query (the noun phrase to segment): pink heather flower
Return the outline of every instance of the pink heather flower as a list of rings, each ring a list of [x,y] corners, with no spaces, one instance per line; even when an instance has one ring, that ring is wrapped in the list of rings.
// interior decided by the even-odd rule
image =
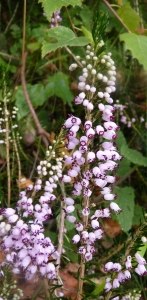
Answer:
[[[106,293],[107,292],[110,291],[112,288],[112,284],[110,282],[106,282],[104,289]]]
[[[21,264],[24,269],[30,264],[31,260],[30,255],[29,257],[28,255],[24,257],[21,263]]]
[[[99,229],[95,231],[94,232],[94,233],[96,237],[96,239],[101,239],[103,235],[104,231],[103,233],[103,230]]]
[[[70,182],[71,181],[71,177],[67,175],[63,175],[62,180],[64,182]]]
[[[93,260],[92,259],[92,254],[87,252],[85,255],[86,262],[87,261]]]
[[[100,125],[96,126],[96,132],[99,136],[103,136],[104,132],[104,128]]]
[[[132,264],[131,263],[132,257],[131,256],[127,256],[127,260],[125,264],[126,265],[126,269],[130,270],[132,268]]]
[[[112,283],[113,288],[118,288],[120,285],[119,281],[116,277],[113,281],[113,285]]]
[[[106,175],[106,177],[105,178],[108,183],[114,183],[116,179],[115,176]]]
[[[86,231],[82,231],[81,236],[83,240],[87,240],[88,238],[88,232]]]
[[[102,217],[106,217],[106,218],[110,217],[110,212],[109,208],[105,208],[104,210],[103,208],[103,212]]]
[[[83,224],[79,223],[77,223],[76,226],[76,230],[79,231],[83,231]]]
[[[95,135],[95,131],[91,128],[87,130],[86,135],[89,139],[92,139],[94,136]]]
[[[66,219],[71,223],[75,223],[76,219],[74,216],[66,216]]]
[[[107,183],[107,181],[106,180],[98,179],[94,179],[94,181],[95,185],[100,187],[103,188]]]
[[[111,192],[111,188],[109,187],[104,187],[102,191],[101,190],[101,194],[106,195],[104,194],[109,194]]]
[[[86,121],[84,125],[84,128],[87,130],[91,128],[92,128],[92,122],[90,121]]]
[[[130,274],[129,270],[125,270],[124,273],[125,279],[127,280],[131,278],[131,272]]]
[[[104,269],[105,272],[112,270],[113,266],[113,262],[109,262],[105,264]]]
[[[126,279],[124,274],[121,272],[119,272],[117,276],[118,279],[120,283],[124,283]]]
[[[92,220],[91,223],[92,228],[97,229],[100,227],[99,222],[96,220]]]
[[[72,198],[68,197],[66,198],[64,198],[64,202],[68,205],[73,205],[74,204],[74,200]]]
[[[104,199],[110,201],[114,200],[116,195],[114,194],[105,194],[104,197]]]
[[[139,265],[140,264],[146,264],[146,260],[138,253],[136,251],[135,257]]]
[[[76,234],[77,235],[74,235],[73,239],[72,237],[72,242],[73,244],[77,244],[80,240],[80,235]]]
[[[100,103],[99,105],[98,103],[98,107],[100,111],[104,111],[105,107],[104,104]]]
[[[80,151],[78,150],[77,150],[72,154],[74,155],[72,155],[75,160],[76,158],[76,160],[81,158],[82,155]]]
[[[88,216],[90,213],[90,209],[87,207],[85,207],[82,211],[82,215],[84,216]]]
[[[87,136],[82,136],[80,139],[80,144],[81,146],[85,146],[87,144],[88,140]]]
[[[78,172],[72,169],[69,169],[68,171],[68,175],[72,177],[76,177],[78,174]]]
[[[94,167],[92,170],[93,174],[97,177],[99,177],[99,176],[101,173],[100,169],[98,167]]]
[[[86,250],[84,246],[80,246],[82,247],[79,247],[78,253],[83,254],[87,253],[86,252]]]
[[[95,241],[96,237],[94,233],[92,232],[90,232],[88,237],[90,242],[93,243]]]
[[[6,208],[4,212],[4,215],[7,217],[9,217],[15,214],[15,210],[12,208]]]
[[[113,269],[112,267],[113,271],[118,272],[122,269],[121,265],[118,263],[114,263],[113,265]]]
[[[84,187],[88,187],[89,183],[89,180],[85,179],[82,179],[81,181],[81,185]]]
[[[89,162],[93,162],[95,159],[95,153],[93,152],[88,152],[87,157],[87,161]]]
[[[79,96],[76,96],[74,99],[74,103],[77,105],[82,103],[83,102],[83,98],[82,100]]]
[[[147,271],[144,265],[145,264],[138,264],[137,268],[135,268],[135,272],[139,275],[142,276],[147,275]]]
[[[67,214],[68,213],[72,213],[75,209],[75,207],[71,205],[69,206],[67,206],[65,210]]]
[[[18,219],[18,215],[14,214],[12,215],[8,218],[8,222],[11,223],[15,223]]]
[[[109,130],[105,132],[104,131],[103,138],[110,140],[114,139],[114,141],[117,137],[117,136],[114,130]]]
[[[115,202],[111,202],[110,204],[110,208],[112,211],[120,213],[122,210]]]

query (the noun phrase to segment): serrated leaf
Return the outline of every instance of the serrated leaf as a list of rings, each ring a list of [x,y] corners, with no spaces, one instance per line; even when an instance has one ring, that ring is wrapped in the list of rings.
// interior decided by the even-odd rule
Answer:
[[[46,86],[45,88],[46,94],[48,98],[51,96],[55,95],[60,98],[67,104],[70,106],[72,106],[72,104],[71,104],[73,100],[74,96],[70,90],[69,86],[68,77],[68,76],[61,72],[58,72],[49,78],[49,82]]]
[[[92,33],[83,26],[81,28],[84,35],[90,40],[92,45],[94,46],[94,42],[93,38]]]
[[[128,159],[124,158],[119,164],[119,168],[117,170],[117,175],[119,175],[121,177],[125,176],[131,169],[130,165],[131,163]]]
[[[125,138],[123,132],[119,130],[117,134],[116,144],[119,149],[121,149],[122,144],[123,145],[126,145],[127,143]]]
[[[133,57],[137,59],[142,66],[143,64],[144,69],[147,70],[147,58],[146,54],[147,48],[147,36],[139,35],[138,35],[134,33],[123,33],[125,34],[120,34],[119,37],[121,41],[125,42],[125,47],[126,49],[131,51],[133,56]]]
[[[144,221],[144,210],[141,206],[137,205],[135,205],[134,210],[133,222],[132,220],[133,225],[138,226]]]
[[[67,7],[68,5],[77,6],[75,5],[80,5],[82,4],[82,0],[54,0],[56,1],[50,0],[38,0],[39,3],[41,3],[44,9],[44,11],[49,22],[51,19],[51,17],[54,12],[58,9],[60,9],[64,6]]]
[[[147,165],[147,157],[144,157],[141,153],[136,150],[130,148],[126,145],[123,145],[121,148],[121,155],[122,155],[126,158],[131,162],[140,166],[144,166],[145,168]]]
[[[117,13],[131,32],[136,32],[136,29],[140,27],[140,18],[136,11],[132,8],[129,2],[128,2],[126,3],[125,3],[122,7],[117,10]]]
[[[68,28],[63,26],[58,26],[60,27],[55,27],[48,30],[47,35],[49,38],[53,38],[55,42],[51,42],[43,41],[42,52],[42,57],[51,52],[57,50],[55,49],[61,48],[67,46],[84,46],[90,43],[90,39],[86,37],[76,37],[74,33],[71,29]]]
[[[28,84],[27,87],[28,92],[30,97],[30,99],[34,107],[36,108],[43,105],[44,103],[48,98],[45,92],[45,90],[42,84],[38,84],[32,85]],[[29,113],[29,109],[25,99],[24,94],[22,87],[23,86],[18,86],[14,96],[15,100],[15,104],[18,108],[19,109],[18,114],[18,120],[22,119],[24,117]]]
[[[131,228],[132,227],[132,223],[134,212],[134,197],[135,197],[134,193],[134,189],[130,187],[126,187],[122,188],[115,187],[114,190],[114,192],[118,195],[117,202],[117,203],[122,210],[123,208],[123,212],[121,212],[118,216],[117,214],[117,219],[124,232],[128,232]]]

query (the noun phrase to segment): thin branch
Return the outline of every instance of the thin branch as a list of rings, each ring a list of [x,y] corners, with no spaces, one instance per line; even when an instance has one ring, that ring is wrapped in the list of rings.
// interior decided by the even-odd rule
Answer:
[[[65,47],[66,51],[72,56],[79,66],[83,68],[83,66],[80,62],[71,51],[68,47]]]
[[[131,32],[124,22],[123,21],[115,11],[112,7],[106,0],[102,0],[103,2],[110,10],[115,16],[127,31],[128,33],[132,33]]]
[[[24,6],[23,23],[23,34],[22,51],[22,60],[21,75],[21,79],[22,87],[24,92],[25,98],[34,121],[37,128],[38,134],[41,135],[44,142],[47,148],[48,144],[49,136],[50,136],[49,133],[44,130],[41,125],[34,108],[31,102],[27,89],[25,77],[25,66],[27,54],[27,52],[25,52],[25,45],[26,27],[26,0],[24,0]]]
[[[16,5],[14,12],[11,19],[10,20],[4,32],[4,34],[6,34],[15,16],[19,5],[19,1]]]
[[[9,133],[9,117],[7,113],[8,112],[7,109],[7,95],[6,90],[5,73],[4,75],[4,109],[5,125],[6,130],[5,134],[6,150],[6,155],[7,171],[7,182],[8,194],[7,199],[8,203],[8,207],[10,207],[11,193],[11,184],[10,167],[10,150]]]

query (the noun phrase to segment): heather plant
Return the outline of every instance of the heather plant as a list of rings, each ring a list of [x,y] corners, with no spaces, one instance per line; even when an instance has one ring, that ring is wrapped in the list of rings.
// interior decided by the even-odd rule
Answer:
[[[146,213],[134,201],[135,196],[134,185],[130,186],[126,180],[134,171],[147,166],[147,159],[138,151],[130,148],[119,126],[117,121],[118,117],[118,109],[122,111],[125,105],[119,103],[117,92],[117,68],[106,40],[106,32],[108,24],[108,15],[97,8],[90,29],[83,26],[82,31],[85,36],[77,35],[75,24],[66,8],[72,30],[64,24],[63,6],[61,0],[53,3],[40,0],[44,9],[43,15],[50,21],[41,38],[42,46],[42,57],[49,56],[53,53],[59,57],[59,64],[56,68],[56,73],[51,76],[51,81],[46,80],[44,87],[37,84],[27,85],[25,75],[26,59],[25,44],[27,37],[26,30],[26,1],[24,1],[21,79],[22,86],[18,87],[12,97],[9,80],[10,74],[6,67],[2,67],[1,96],[0,142],[6,152],[6,163],[7,181],[6,196],[1,192],[0,223],[0,246],[5,254],[5,260],[1,265],[1,272],[0,299],[21,299],[22,294],[12,282],[12,274],[18,275],[24,272],[26,281],[44,279],[44,291],[39,295],[45,299],[66,299],[64,284],[60,275],[60,269],[65,267],[66,261],[79,262],[77,275],[78,285],[76,296],[76,300],[93,299],[113,299],[117,300],[140,299],[142,290],[146,300],[145,283],[145,277],[147,273],[145,256],[147,245],[146,231],[147,227]],[[48,98],[47,93],[51,98],[54,94],[70,105],[71,113],[66,116],[58,133],[52,140],[49,133],[43,126],[35,109],[44,104]],[[32,176],[27,180],[23,174],[23,161],[25,154],[19,133],[22,116],[26,119],[29,111],[35,126],[33,141],[37,132],[39,138],[35,138],[40,146],[33,163]],[[66,69],[68,76],[74,76],[78,81],[75,96],[69,90],[67,75],[62,72],[61,51],[67,54],[70,63]],[[106,222],[112,219],[120,225],[120,234],[110,245],[105,232]],[[76,4],[81,5],[81,1],[66,1],[65,6],[72,5],[76,10]],[[47,229],[47,225],[51,223],[53,218],[55,221],[53,231],[57,228],[57,233]],[[32,90],[36,96],[42,96],[41,103],[35,101]],[[120,11],[117,16],[123,27],[128,28],[123,19],[119,19]],[[21,101],[26,101],[27,105],[22,109]],[[109,9],[111,7],[107,1],[103,1]],[[32,297],[37,300],[39,292]],[[17,185],[15,180],[14,173],[17,178]],[[73,103],[68,98],[73,98]]]

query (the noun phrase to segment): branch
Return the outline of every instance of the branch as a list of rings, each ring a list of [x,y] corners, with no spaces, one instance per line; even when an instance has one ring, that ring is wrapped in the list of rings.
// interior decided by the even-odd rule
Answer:
[[[34,121],[39,135],[41,135],[46,146],[48,145],[49,133],[45,131],[42,127],[38,118],[35,111],[30,99],[27,89],[25,77],[25,65],[27,53],[24,53],[23,57],[22,58],[21,76],[21,80],[22,86],[24,92],[25,98],[27,103],[32,116]]]
[[[112,7],[106,0],[102,0],[103,2],[110,10],[115,16],[127,31],[128,33],[132,33],[131,32],[124,22],[123,21],[115,11]]]

